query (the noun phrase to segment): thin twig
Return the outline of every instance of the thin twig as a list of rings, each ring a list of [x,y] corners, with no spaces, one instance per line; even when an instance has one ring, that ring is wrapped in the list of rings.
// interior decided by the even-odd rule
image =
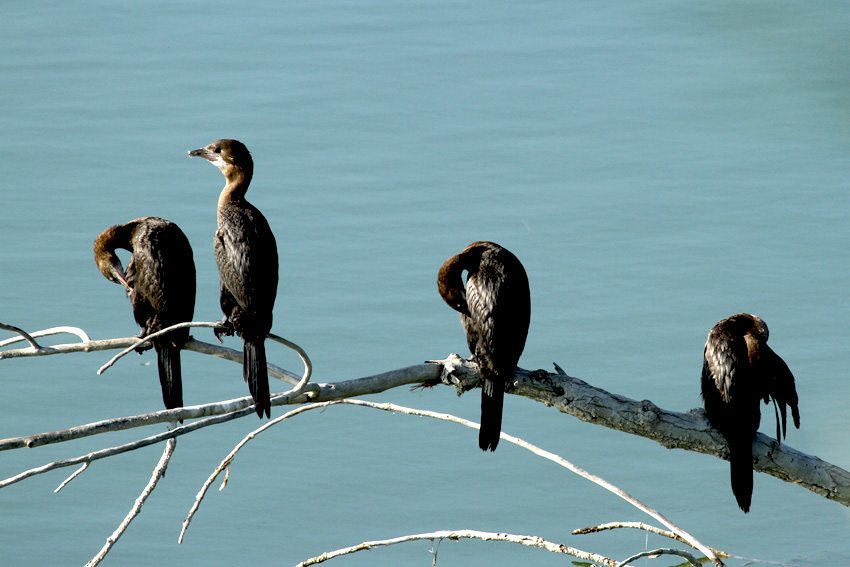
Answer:
[[[577,466],[555,454],[544,450],[519,438],[510,435],[502,431],[500,438],[517,445],[566,468],[600,486],[625,500],[640,510],[654,518],[685,539],[687,544],[697,549],[719,566],[723,565],[722,561],[705,545],[657,511],[605,480]],[[377,403],[349,399],[336,402],[373,408],[391,412],[396,412],[433,418],[460,424],[475,429],[481,428],[477,423],[447,414],[409,408],[388,403]]]
[[[617,564],[620,567],[625,567],[631,562],[643,557],[648,557],[653,558],[662,555],[675,555],[685,558],[690,563],[696,567],[701,567],[700,562],[691,554],[681,550],[670,548],[661,548],[653,550],[645,551],[636,554]]]
[[[200,341],[190,338],[183,346],[184,350],[210,355],[226,360],[237,363],[241,365],[243,361],[243,353],[234,349],[215,344]],[[304,378],[295,373],[291,372],[271,363],[267,363],[269,377],[273,377],[291,385],[296,385]]]
[[[432,544],[432,551],[431,551],[433,555],[432,562],[432,567],[436,567],[438,556],[439,547],[443,540],[441,539],[436,541],[436,542]]]
[[[84,462],[82,466],[73,473],[60,484],[54,491],[54,493],[58,493],[60,491],[69,483],[89,467],[90,462]]]
[[[96,373],[99,375],[116,363],[119,359],[152,340],[175,330],[185,328],[222,328],[221,322],[182,322],[137,339],[137,341],[117,354],[99,369]],[[300,356],[305,367],[304,374],[300,378],[296,385],[296,389],[302,389],[307,383],[312,373],[312,364],[309,357],[304,349],[295,343],[283,337],[269,333],[268,338],[280,343],[295,351]]]
[[[29,334],[30,338],[34,338],[59,334],[73,334],[85,342],[91,340],[89,336],[80,328],[71,326],[60,326],[34,332]],[[0,342],[0,348],[22,341],[27,340],[25,336],[18,337],[14,337],[1,341]],[[4,326],[0,322],[0,328],[9,328],[9,326]]]
[[[173,422],[182,418],[181,412],[188,409],[197,417],[201,416],[199,410],[209,407],[219,410],[228,409],[228,412],[191,423],[172,428],[165,432],[122,445],[97,451],[78,457],[54,462],[28,470],[9,478],[0,481],[0,489],[30,477],[60,468],[97,460],[144,447],[206,427],[243,417],[254,411],[253,402],[249,396],[241,399],[190,408],[166,410],[129,419],[134,421],[134,426],[148,425],[163,421],[156,416],[167,416],[166,421]],[[79,430],[85,429],[85,434],[73,434],[74,430],[63,430],[67,437],[80,437],[100,433],[107,422],[99,422],[74,429]],[[301,397],[306,392],[293,389],[273,398],[273,403],[282,404]],[[31,447],[52,442],[58,442],[58,440],[42,440],[42,442],[33,441]],[[17,445],[23,438],[5,440]],[[106,421],[120,424],[124,419]],[[115,429],[126,429],[129,427],[118,427]]]
[[[33,448],[44,445],[68,441],[108,432],[119,431],[178,420],[185,420],[225,414],[252,406],[253,402],[250,396],[200,405],[164,410],[132,416],[103,420],[71,428],[31,435],[0,440],[0,451],[25,448]],[[439,374],[439,366],[431,364],[421,364],[399,369],[377,375],[328,384],[310,383],[301,393],[296,389],[272,396],[271,405],[276,406],[302,402],[307,398],[312,398],[316,401],[329,401],[347,397],[378,393],[389,389],[430,379]],[[317,392],[309,397],[308,392]]]
[[[139,341],[138,337],[121,338],[98,340],[87,340],[81,343],[73,343],[48,346],[42,346],[38,351],[30,348],[4,350],[0,352],[0,359],[55,355],[82,352],[90,352],[115,349],[133,348]],[[216,344],[207,343],[190,338],[183,346],[184,350],[206,354],[241,364],[243,356],[242,352]],[[269,376],[289,383],[293,385],[298,384],[302,377],[272,364],[268,364]],[[34,332],[32,337],[56,333],[48,333],[49,330]],[[24,340],[18,337],[5,341],[10,343]],[[56,329],[75,329],[69,326]],[[80,330],[82,334],[76,336],[89,336]]]
[[[420,540],[440,541],[444,539],[455,541],[462,539],[480,539],[486,541],[501,541],[515,543],[530,547],[538,547],[554,553],[571,555],[583,560],[596,562],[611,567],[615,567],[619,564],[612,559],[596,554],[586,552],[561,544],[553,543],[536,536],[520,535],[501,533],[485,532],[473,530],[445,530],[427,533],[415,534],[388,539],[364,542],[354,546],[323,553],[322,555],[308,559],[296,565],[296,567],[305,567],[323,562],[333,558],[379,547]]]
[[[38,344],[32,336],[25,331],[15,326],[14,326],[0,322],[0,329],[2,329],[17,333],[25,340],[31,345],[31,347],[37,351],[41,350],[42,347]],[[16,339],[15,343],[16,342],[21,339]]]
[[[305,368],[302,378],[299,381],[295,386],[294,390],[302,390],[308,383],[312,374],[312,362],[304,349],[295,343],[294,343],[283,337],[270,333],[269,332],[268,338],[282,344],[295,351],[301,358]]]
[[[603,479],[586,471],[555,454],[544,450],[521,439],[502,432],[500,438],[517,445],[560,465],[608,490],[657,520],[682,537],[688,544],[700,551],[719,566],[723,565],[722,561],[705,545],[657,511],[638,500],[629,494]],[[415,409],[390,403],[374,403],[361,400],[344,399],[333,402],[325,402],[305,405],[290,414],[294,415],[330,405],[343,404],[361,406],[390,412],[427,417],[459,424],[475,429],[480,429],[479,424],[450,414]],[[256,435],[290,416],[288,414],[270,422],[247,436],[237,446],[222,462],[210,478],[215,477],[229,464],[236,452]],[[208,478],[190,512],[191,518],[212,480]],[[181,538],[187,524],[184,519],[184,527]]]
[[[247,406],[227,414],[212,417],[181,426],[158,434],[125,444],[92,452],[78,457],[52,462],[42,466],[30,469],[12,477],[0,481],[0,488],[4,488],[33,476],[61,468],[72,466],[105,458],[155,444],[209,426],[239,418],[250,414],[255,410],[248,404]]]
[[[196,496],[195,500],[183,522],[181,531],[178,539],[178,543],[182,544],[186,532],[192,520],[209,488],[220,474],[229,467],[235,456],[250,440],[269,428],[298,414],[329,405],[332,402],[323,402],[321,403],[311,404],[305,405],[290,411],[285,414],[267,422],[259,428],[251,432],[242,439],[219,464],[209,476]]]
[[[152,476],[129,512],[125,518],[114,532],[107,538],[106,542],[102,548],[86,565],[86,567],[94,567],[100,563],[127,529],[135,517],[139,514],[144,503],[155,488],[158,482],[164,475],[170,459],[176,446],[176,439],[170,438],[166,444],[162,456],[153,471]]]
[[[571,532],[574,535],[582,535],[596,533],[607,530],[625,528],[636,529],[643,530],[658,535],[672,539],[684,544],[689,543],[676,533],[666,530],[641,522],[611,522],[600,525],[576,529]],[[725,559],[733,556],[727,552],[712,547],[710,548],[720,559]]]
[[[89,352],[122,348],[135,342],[136,338],[114,338],[116,339],[93,340],[80,343],[72,343],[49,346],[42,346],[38,351],[31,348],[24,348],[4,350],[0,351],[0,360],[13,358],[17,358],[37,356],[44,356],[82,352]]]
[[[137,338],[135,343],[123,350],[117,354],[105,364],[98,369],[97,374],[100,375],[106,370],[117,362],[119,359],[133,351],[137,348],[149,342],[153,339],[175,330],[185,328],[222,328],[221,322],[181,322],[141,338]]]

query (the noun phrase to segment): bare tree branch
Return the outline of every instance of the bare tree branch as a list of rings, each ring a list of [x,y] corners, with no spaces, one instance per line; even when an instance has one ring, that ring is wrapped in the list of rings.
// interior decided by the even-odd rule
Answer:
[[[33,347],[37,349],[42,348],[38,345],[32,343],[36,342],[26,338],[28,337],[31,339],[38,337],[60,334],[74,334],[83,341],[91,341],[90,337],[81,329],[77,327],[66,326],[56,327],[34,332],[29,335],[16,327],[0,323],[0,328],[20,333],[21,336],[0,341],[0,348],[22,341],[28,340]]]
[[[362,400],[343,399],[333,402],[316,403],[303,406],[267,423],[244,438],[218,466],[199,493],[193,506],[184,522],[184,526],[181,532],[180,541],[204,495],[216,476],[228,466],[237,452],[249,441],[260,433],[281,422],[307,410],[323,408],[329,405],[341,404],[362,406],[385,411],[432,418],[459,424],[475,429],[480,429],[479,424],[453,415],[411,408],[390,403],[375,403]],[[660,513],[609,482],[579,467],[557,455],[502,431],[500,438],[524,448],[535,454],[560,465],[611,492],[657,520],[684,539],[687,544],[699,550],[717,565],[722,566],[722,561],[706,546]]]
[[[58,493],[60,491],[68,484],[78,476],[84,472],[89,466],[91,462],[84,462],[80,467],[60,484],[54,491],[54,493]]]
[[[433,541],[447,539],[454,541],[461,539],[479,539],[485,541],[501,541],[515,543],[530,547],[538,547],[554,553],[571,555],[583,560],[596,562],[609,567],[616,567],[620,564],[613,560],[600,555],[586,552],[561,544],[553,543],[536,536],[518,535],[503,533],[484,532],[472,530],[444,530],[427,533],[409,535],[388,539],[364,542],[354,546],[327,552],[297,564],[296,567],[305,567],[318,564],[337,557],[371,549],[375,547],[388,546],[412,541],[425,540]]]
[[[524,448],[535,454],[562,466],[567,469],[611,492],[657,520],[684,539],[687,544],[699,550],[717,565],[723,565],[722,561],[706,546],[660,513],[604,479],[577,466],[556,454],[544,450],[519,438],[509,435],[503,431],[499,438]],[[443,414],[424,410],[418,410],[387,403],[374,403],[361,400],[341,400],[337,403],[359,405],[392,412],[398,412],[433,418],[460,424],[475,429],[479,429],[479,424],[447,414]]]
[[[222,328],[221,322],[182,322],[145,336],[123,350],[98,369],[97,374],[100,375],[121,358],[145,344],[149,344],[151,340],[178,329],[187,328]],[[282,369],[280,379],[293,383],[297,389],[302,389],[307,384],[312,373],[312,363],[305,350],[297,344],[277,335],[269,333],[268,338],[294,350],[301,358],[305,368],[303,375],[299,378]],[[295,378],[294,382],[289,379]],[[239,362],[241,363],[241,356]]]
[[[91,340],[85,332],[75,327],[56,327],[49,329],[35,332],[27,336],[36,337],[64,333],[70,333],[78,336],[83,342],[31,348],[0,350],[0,359],[50,355],[118,349],[125,349],[129,352],[136,347],[146,343],[146,339],[133,337],[99,340]],[[312,372],[312,365],[302,348],[279,336],[270,334],[269,338],[296,350],[309,370],[301,376],[269,363],[269,376],[296,385]],[[184,344],[183,349],[213,356],[241,364],[242,360],[242,352],[222,346],[190,339]],[[192,322],[179,324],[164,330],[167,331],[182,327],[217,327],[220,323],[212,322]],[[0,348],[25,340],[22,336],[0,341]],[[0,328],[11,330],[18,328],[7,325],[0,324]]]
[[[728,459],[728,449],[724,440],[708,423],[701,409],[682,413],[666,411],[645,400],[639,402],[601,390],[568,375],[555,364],[556,372],[518,370],[506,390],[541,402],[583,420],[652,439],[666,447],[696,451]],[[249,440],[266,429],[298,413],[337,402],[452,421],[476,429],[477,424],[453,416],[387,404],[376,404],[348,398],[379,392],[407,384],[430,386],[442,383],[454,386],[460,394],[477,386],[480,380],[476,365],[453,354],[446,359],[338,383],[308,384],[313,365],[303,349],[280,337],[270,334],[270,338],[298,351],[306,368],[303,377],[269,364],[269,374],[297,385],[293,390],[272,396],[272,405],[307,404],[272,421],[250,434],[230,452],[205,483],[183,525],[181,539],[208,488]],[[0,482],[0,488],[48,470],[81,464],[81,468],[59,486],[57,492],[95,460],[167,440],[163,458],[131,511],[90,565],[96,565],[106,554],[140,509],[167,464],[177,436],[253,413],[251,397],[237,399],[97,422],[69,429],[0,441],[0,450],[39,446],[107,432],[178,420],[201,419],[137,441],[38,467]],[[755,469],[798,484],[845,505],[850,505],[850,473],[812,456],[803,454],[760,433],[754,444]],[[0,324],[0,328],[14,331],[21,336],[1,342],[0,347],[27,339],[31,348],[0,351],[0,359],[120,348],[131,349],[146,342],[137,338],[92,341],[81,329],[61,327],[30,334],[9,325]],[[718,555],[655,511],[614,487],[557,456],[504,433],[502,438],[534,452],[594,481],[654,517],[673,532],[666,532],[641,524],[641,528],[672,537],[698,549],[718,565],[722,565]],[[184,349],[242,363],[242,352],[190,339]],[[80,343],[42,347],[32,337],[70,331],[81,339]],[[691,559],[688,554],[674,550],[657,550],[637,555],[627,561],[650,554],[671,553]],[[183,323],[188,326],[216,327],[218,323]],[[424,534],[420,539],[439,539]],[[624,522],[621,527],[638,527]]]
[[[10,342],[17,342],[23,339],[27,341],[31,346],[31,347],[37,351],[41,350],[42,347],[36,342],[32,336],[23,330],[17,327],[0,322],[0,329],[8,330],[19,334],[22,338],[16,338]]]
[[[607,530],[623,528],[640,529],[658,535],[672,539],[684,544],[688,544],[688,542],[675,533],[671,531],[661,529],[642,522],[611,522],[595,526],[577,529],[570,532],[574,535],[582,535],[596,533]],[[733,556],[725,551],[719,550],[712,547],[711,551],[721,559],[725,559]]]
[[[128,514],[115,531],[108,537],[106,542],[102,548],[86,565],[86,567],[94,567],[100,563],[127,529],[135,517],[139,514],[144,503],[155,488],[158,482],[164,475],[169,461],[176,446],[176,439],[170,438],[166,443],[162,456],[153,471],[151,478],[136,501]]]
[[[67,429],[26,436],[0,440],[0,451],[24,448],[33,448],[43,445],[68,441],[98,434],[175,421],[222,415],[245,411],[234,417],[250,414],[245,409],[251,407],[253,403],[251,396],[207,404],[159,411],[138,415],[104,420]],[[301,393],[296,389],[273,395],[271,401],[273,406],[304,402],[308,400],[326,401],[381,392],[396,387],[433,379],[439,376],[440,367],[433,364],[421,364],[376,375],[334,384],[308,384]],[[171,432],[168,436],[177,436],[194,430],[193,425],[182,425]]]
[[[201,489],[196,496],[195,500],[189,512],[183,522],[180,534],[178,538],[178,543],[182,543],[186,532],[192,519],[199,508],[201,503],[209,488],[215,480],[230,464],[239,450],[243,447],[251,440],[264,431],[277,424],[303,412],[318,408],[326,407],[327,405],[340,402],[323,402],[321,403],[303,405],[291,411],[264,424],[259,428],[253,431],[243,438],[220,463],[204,483]],[[220,488],[223,489],[226,483],[227,477]]]
[[[127,347],[116,355],[105,364],[98,369],[97,374],[100,375],[113,365],[121,358],[143,345],[150,344],[150,341],[174,330],[194,327],[213,328],[213,329],[222,327],[221,322],[182,322],[153,333],[151,333],[143,337],[137,337],[137,341]]]
[[[536,400],[588,422],[652,439],[668,448],[680,448],[711,455],[728,460],[728,448],[722,436],[709,425],[701,408],[685,413],[666,411],[646,400],[639,402],[610,393],[562,373],[518,370],[514,381],[508,384],[508,392]],[[798,451],[759,432],[753,445],[754,469],[788,482],[793,482],[846,506],[850,506],[850,472],[815,457]],[[479,379],[475,365],[455,355],[437,364],[422,364],[367,377],[335,383],[312,385],[317,388],[309,398],[317,402],[376,393],[407,384],[435,384],[440,382],[441,365],[455,374],[445,373],[444,382],[465,391],[476,386]],[[0,440],[0,451],[63,441],[104,432],[181,419],[189,419],[225,413],[250,402],[250,397],[218,403],[163,411],[143,415],[99,422],[71,429],[18,438]],[[241,363],[241,353],[190,339],[186,346],[187,350],[208,353]],[[91,341],[112,344],[89,348],[91,343],[41,348],[58,351],[61,347],[72,346],[78,351],[120,348],[119,340],[127,347],[133,339],[114,339],[109,341]],[[271,400],[273,405],[304,402],[308,397],[297,398],[284,394]],[[270,364],[270,374],[296,376]],[[22,349],[28,353],[19,356],[34,356],[33,349]],[[4,355],[16,351],[2,351],[0,360]],[[300,377],[286,379],[295,383]]]
[[[722,436],[709,425],[702,409],[696,409],[683,413],[665,410],[646,400],[637,401],[596,388],[563,372],[529,371],[518,369],[513,381],[507,384],[507,392],[538,401],[585,421],[654,440],[665,447],[696,451],[728,460],[728,447]],[[460,393],[476,387],[480,379],[475,364],[453,355],[445,360],[408,367],[373,376],[333,383],[311,384],[300,397],[282,394],[271,399],[273,405],[342,399],[380,392],[406,384],[435,385],[441,382],[455,386]],[[754,469],[788,482],[793,482],[845,506],[850,506],[850,473],[816,457],[802,453],[759,432],[753,445]],[[250,397],[99,422],[72,429],[0,441],[0,450],[37,446],[104,432],[177,420],[219,415],[250,405]],[[0,359],[21,356],[34,356],[127,347],[138,341],[132,338],[82,342],[78,344],[0,351]],[[241,363],[242,353],[191,339],[184,348]],[[269,373],[294,384],[303,378],[269,364]]]
[[[587,422],[654,440],[666,448],[678,448],[714,456],[725,460],[729,459],[728,445],[723,437],[708,423],[703,409],[697,408],[684,413],[665,410],[647,400],[637,401],[595,387],[577,378],[571,377],[559,369],[558,373],[549,373],[544,370],[528,371],[517,369],[513,380],[506,385],[506,392],[535,400]],[[762,433],[758,433],[753,445],[754,470],[765,473],[787,482],[792,482],[845,506],[850,506],[850,472],[814,456],[803,453]],[[459,394],[477,386],[479,379],[475,363],[452,354],[443,364],[442,382],[456,387]]]
[[[634,561],[643,557],[648,557],[653,558],[662,555],[674,555],[684,557],[692,565],[696,567],[701,567],[700,562],[691,554],[684,551],[670,548],[661,548],[653,550],[645,551],[636,554],[626,559],[622,562],[618,563],[618,567],[623,567]]]

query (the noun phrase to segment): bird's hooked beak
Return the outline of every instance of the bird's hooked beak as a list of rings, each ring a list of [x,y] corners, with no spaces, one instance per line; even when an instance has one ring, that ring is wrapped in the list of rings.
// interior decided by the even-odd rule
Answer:
[[[188,152],[189,157],[201,157],[210,161],[215,161],[216,157],[217,157],[215,153],[211,151],[206,148],[199,148],[201,149],[192,150]]]
[[[128,291],[132,291],[132,289],[126,278],[123,268],[119,261],[115,260],[109,267],[109,278],[115,283],[123,285]]]
[[[106,257],[98,258],[97,264],[102,274],[108,279],[114,283],[124,286],[129,293],[132,289],[126,278],[126,276],[120,261],[116,255],[113,252]]]
[[[131,286],[123,275],[117,275],[117,277],[118,281],[115,283],[119,283],[124,286],[127,291],[127,292],[131,292],[132,290]]]

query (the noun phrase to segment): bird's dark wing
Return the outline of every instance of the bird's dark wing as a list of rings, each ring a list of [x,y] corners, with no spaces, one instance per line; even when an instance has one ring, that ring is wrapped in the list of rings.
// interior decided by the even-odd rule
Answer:
[[[477,272],[471,275],[466,285],[467,303],[470,314],[465,323],[471,350],[480,359],[483,353],[475,351],[486,349],[486,355],[492,362],[493,370],[497,372],[513,372],[523,351],[530,321],[530,297],[527,278],[524,271],[519,272],[515,270],[509,273],[496,273],[504,270],[504,264],[483,263]],[[473,345],[469,324],[469,320],[474,321],[477,347]]]
[[[759,350],[760,362],[765,380],[764,386],[766,394],[772,398],[778,406],[781,417],[781,429],[782,437],[785,437],[787,426],[787,413],[786,406],[790,407],[794,426],[799,429],[800,425],[800,418],[798,406],[798,399],[794,377],[784,360],[780,357],[766,344],[762,344]],[[777,425],[777,439],[779,436],[779,425]]]
[[[243,247],[239,244],[243,241],[238,237],[238,233],[229,226],[220,226],[214,236],[214,251],[222,285],[229,291],[243,309],[248,309],[251,304],[251,299],[248,291],[250,283],[246,275],[250,273],[247,268],[249,261],[248,256],[244,254]]]
[[[742,351],[745,347],[743,340],[715,328],[709,333],[704,352],[703,379],[703,389],[709,385],[720,394],[723,402],[729,403],[732,393],[732,384],[739,365],[747,362]]]
[[[195,294],[195,270],[191,245],[177,225],[156,217],[146,217],[132,222],[136,225],[133,234],[133,255],[131,271],[134,308],[144,309],[144,303],[151,312],[146,325],[150,333],[180,322],[190,321],[194,312]],[[188,335],[188,330],[176,332],[185,339]]]
[[[466,299],[469,315],[462,314],[461,319],[465,330],[470,351],[476,358],[479,365],[487,366],[491,372],[495,371],[492,362],[492,346],[497,330],[493,315],[496,300],[497,284],[493,280],[482,277],[477,272],[469,276],[466,286]]]
[[[220,225],[215,235],[214,250],[222,283],[229,291],[244,310],[254,313],[272,310],[276,294],[278,279],[278,257],[274,236],[265,218],[254,207],[246,206],[238,209],[232,208],[219,209]]]
[[[736,387],[735,380],[742,370],[742,365],[746,365],[748,361],[746,347],[743,338],[736,336],[728,331],[722,324],[718,324],[711,331],[708,336],[704,351],[704,361],[702,371],[701,389],[707,415],[713,426],[725,434],[730,426],[729,406],[734,400]]]

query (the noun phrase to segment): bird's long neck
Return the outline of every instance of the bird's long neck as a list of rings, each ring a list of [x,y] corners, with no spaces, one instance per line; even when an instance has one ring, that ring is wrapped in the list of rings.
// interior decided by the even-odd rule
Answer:
[[[754,366],[758,364],[760,360],[760,344],[757,338],[751,333],[747,333],[744,337],[748,351],[749,363]]]
[[[250,184],[252,177],[252,168],[242,167],[235,165],[229,165],[225,168],[222,168],[222,172],[225,176],[227,182],[220,195],[219,202],[219,206],[236,201],[244,200],[246,192]]]
[[[130,223],[111,227],[98,236],[94,244],[94,253],[96,264],[103,275],[111,281],[127,286],[125,273],[120,260],[115,252],[116,249],[120,248],[132,251],[132,232],[134,227]]]
[[[466,300],[465,288],[462,277],[462,272],[466,269],[461,255],[455,255],[446,261],[441,267],[438,277],[438,286],[440,295],[449,306],[463,314],[469,315],[469,312]]]

